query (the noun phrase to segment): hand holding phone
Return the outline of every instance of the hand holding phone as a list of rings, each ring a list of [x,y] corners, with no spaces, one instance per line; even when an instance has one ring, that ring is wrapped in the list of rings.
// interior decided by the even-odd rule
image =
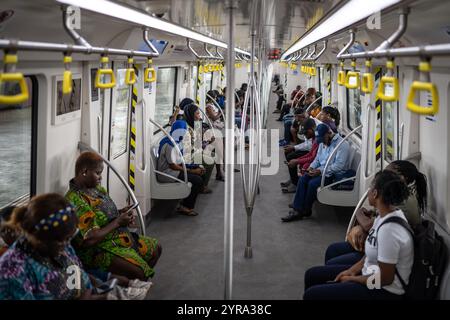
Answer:
[[[104,294],[113,290],[116,285],[118,280],[115,278],[114,278],[110,280],[101,284],[101,285],[95,288],[96,294]]]

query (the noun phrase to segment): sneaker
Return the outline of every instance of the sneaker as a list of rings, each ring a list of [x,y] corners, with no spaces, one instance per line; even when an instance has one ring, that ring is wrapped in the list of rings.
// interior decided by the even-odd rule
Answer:
[[[283,217],[280,219],[284,222],[290,222],[292,221],[299,220],[303,219],[303,215],[300,213],[294,210],[293,210],[289,212],[288,216]]]
[[[283,188],[287,188],[292,182],[291,183],[291,179],[289,179],[285,181],[280,183],[281,187]]]
[[[285,193],[295,193],[296,191],[296,186],[294,184],[290,184],[288,187],[282,188],[282,192]]]

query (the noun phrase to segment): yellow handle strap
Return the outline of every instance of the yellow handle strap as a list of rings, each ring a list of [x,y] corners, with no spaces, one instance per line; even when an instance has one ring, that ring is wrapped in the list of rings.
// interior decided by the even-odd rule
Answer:
[[[370,93],[373,91],[374,85],[374,77],[372,73],[365,73],[362,75],[361,90],[364,93]]]
[[[338,85],[342,86],[345,85],[346,73],[344,70],[342,70],[338,72],[338,76],[337,81]]]
[[[439,111],[439,96],[437,88],[435,84],[430,82],[426,82],[414,81],[411,87],[408,97],[407,104],[407,108],[411,111],[418,114],[427,115],[436,115]],[[431,106],[422,106],[414,102],[416,95],[416,93],[421,91],[424,92],[429,92],[431,95],[431,99],[432,103]]]
[[[0,84],[9,82],[12,83],[19,83],[20,93],[10,96],[8,95],[0,95],[0,104],[14,105],[23,103],[27,101],[29,97],[28,88],[23,73],[4,73],[0,75]]]
[[[109,89],[115,87],[116,83],[116,81],[113,70],[111,69],[99,69],[97,72],[95,82],[95,87],[102,89]],[[101,76],[110,76],[110,82],[101,82]]]
[[[353,71],[348,71],[345,80],[345,87],[349,89],[355,89],[360,87],[360,77],[359,72]]]
[[[379,89],[378,87],[377,97],[382,100],[384,101],[391,102],[398,101],[399,97],[399,85],[398,80],[396,77],[384,76],[380,79]],[[388,85],[392,86],[392,94],[386,94],[386,90],[387,86]]]
[[[73,91],[72,84],[72,72],[70,69],[70,64],[72,61],[72,57],[68,55],[64,55],[63,62],[65,66],[65,70],[63,74],[63,76],[62,91],[63,95],[69,94]]]

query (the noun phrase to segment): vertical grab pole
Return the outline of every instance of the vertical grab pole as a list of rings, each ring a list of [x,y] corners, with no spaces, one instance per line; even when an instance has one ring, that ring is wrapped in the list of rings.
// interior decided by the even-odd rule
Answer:
[[[231,300],[232,296],[233,264],[233,242],[234,210],[234,126],[235,114],[234,91],[235,74],[234,70],[235,56],[234,50],[235,46],[234,32],[235,26],[234,12],[237,7],[237,0],[226,0],[225,7],[228,13],[227,30],[228,37],[227,58],[226,68],[227,78],[227,106],[226,111],[225,158],[226,172],[224,199],[225,204],[224,207],[224,276],[225,280],[224,297],[225,300]]]

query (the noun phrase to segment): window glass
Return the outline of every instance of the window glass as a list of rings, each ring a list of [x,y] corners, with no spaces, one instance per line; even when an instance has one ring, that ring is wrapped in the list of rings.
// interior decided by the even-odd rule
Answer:
[[[349,129],[352,130],[359,126],[361,123],[361,98],[359,89],[347,89],[347,124]],[[355,133],[358,134],[360,133]]]
[[[166,68],[159,68],[157,72],[156,95],[155,121],[163,126],[168,124],[170,116],[171,116],[173,111],[173,107],[176,103],[176,91],[177,71],[177,67],[168,67]]]
[[[33,91],[31,79],[27,77],[26,80],[29,93],[29,100],[19,105],[0,105],[0,151],[1,155],[0,160],[0,208],[16,200],[21,197],[29,194],[31,189],[31,172],[32,128],[32,95]],[[18,94],[20,90],[18,84],[10,83],[5,83],[0,86],[0,93],[8,95]]]
[[[204,74],[204,82],[205,88],[206,86],[205,92],[212,90],[213,73],[211,72],[209,72]]]
[[[195,64],[193,67],[192,65],[192,74],[191,83],[193,84],[191,87],[191,97],[194,101],[197,93],[197,79],[198,73],[197,75],[198,68]]]
[[[127,143],[129,119],[129,109],[131,101],[131,87],[125,83],[126,69],[117,69],[117,85],[115,89],[115,100],[111,130],[112,130],[112,138],[111,147],[113,158],[116,158],[126,152],[127,148]]]
[[[384,143],[383,149],[385,150],[384,155],[385,160],[389,162],[394,161],[396,158],[394,145],[395,141],[394,135],[395,125],[395,110],[397,110],[395,103],[391,102],[384,102],[382,109],[383,118],[384,138],[383,145]]]

